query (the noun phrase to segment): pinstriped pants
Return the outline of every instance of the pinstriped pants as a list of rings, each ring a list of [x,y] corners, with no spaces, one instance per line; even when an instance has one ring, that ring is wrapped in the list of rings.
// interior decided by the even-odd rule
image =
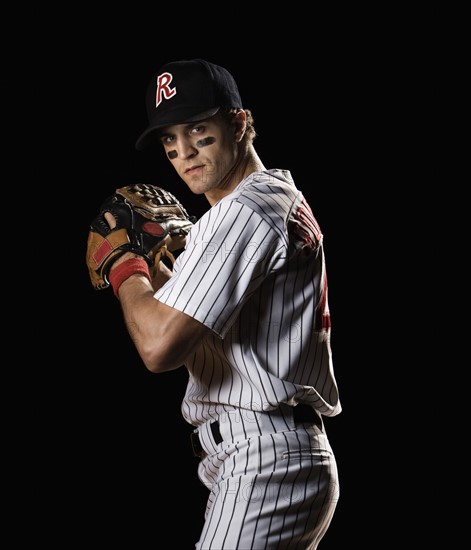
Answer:
[[[199,428],[201,443],[208,454],[199,462],[198,473],[200,479],[210,490],[205,513],[205,520],[200,539],[194,547],[199,550],[315,550],[330,524],[336,507],[339,495],[338,474],[335,458],[322,426],[312,425],[291,425],[279,432],[280,426],[269,428],[268,433],[248,434],[246,428],[227,419],[226,423],[220,422],[224,441],[217,445],[213,442],[209,426],[204,425]]]

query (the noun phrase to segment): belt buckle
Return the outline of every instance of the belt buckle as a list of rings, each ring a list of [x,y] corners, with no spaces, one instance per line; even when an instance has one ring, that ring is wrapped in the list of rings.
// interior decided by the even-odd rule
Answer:
[[[193,454],[195,456],[201,459],[205,457],[206,453],[203,448],[200,441],[198,432],[196,431],[195,431],[190,434],[190,442]]]

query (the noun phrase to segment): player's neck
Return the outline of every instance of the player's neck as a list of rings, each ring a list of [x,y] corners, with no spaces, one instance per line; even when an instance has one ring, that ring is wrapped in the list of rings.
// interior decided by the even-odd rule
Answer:
[[[255,172],[265,170],[265,168],[260,158],[256,152],[252,144],[250,144],[244,155],[238,158],[240,159],[225,176],[221,181],[218,187],[205,194],[208,201],[212,206],[221,199],[229,194],[246,178],[251,174]]]
[[[252,173],[265,170],[265,166],[264,166],[253,145],[254,144],[250,144],[247,149],[246,153],[241,160],[236,166],[233,179],[235,183],[234,188],[242,181],[246,178]]]
[[[244,175],[242,179],[244,179],[249,175],[254,172],[266,170],[264,165],[254,147],[252,143],[248,148],[247,157],[247,163]]]

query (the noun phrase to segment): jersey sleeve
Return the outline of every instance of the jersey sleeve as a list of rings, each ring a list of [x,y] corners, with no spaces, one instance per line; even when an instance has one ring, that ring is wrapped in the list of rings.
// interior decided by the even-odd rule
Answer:
[[[220,337],[224,337],[242,307],[270,271],[280,267],[285,260],[285,246],[279,232],[274,229],[263,216],[240,202],[223,200],[208,211],[192,228],[185,250],[177,259],[174,266],[174,276],[154,295],[158,300],[192,317],[210,328]]]

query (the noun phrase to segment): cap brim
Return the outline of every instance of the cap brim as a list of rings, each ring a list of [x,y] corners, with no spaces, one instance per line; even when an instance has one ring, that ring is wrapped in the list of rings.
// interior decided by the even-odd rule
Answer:
[[[170,125],[186,124],[204,120],[213,116],[219,111],[220,107],[215,107],[189,117],[182,117],[180,112],[180,116],[178,117],[175,112],[172,116],[167,117],[167,120],[160,120],[154,124],[150,124],[146,130],[140,135],[135,144],[135,148],[138,150],[142,150],[153,141],[154,141],[156,136],[155,131]]]

